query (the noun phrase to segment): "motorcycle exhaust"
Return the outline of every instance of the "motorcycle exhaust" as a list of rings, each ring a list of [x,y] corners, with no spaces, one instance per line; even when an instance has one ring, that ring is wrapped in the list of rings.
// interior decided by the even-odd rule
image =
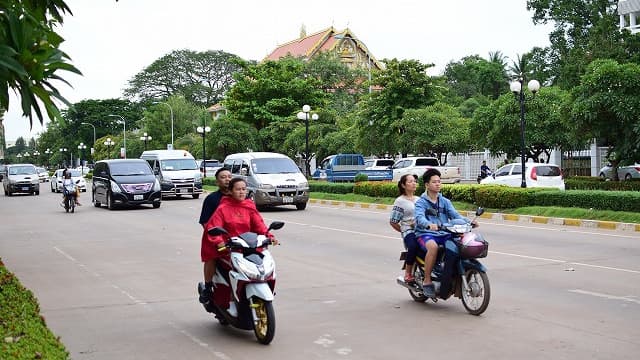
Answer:
[[[398,284],[410,290],[418,291],[422,291],[422,288],[417,285],[418,284],[414,282],[412,283],[407,283],[405,282],[403,277],[401,276],[399,276],[396,280]]]

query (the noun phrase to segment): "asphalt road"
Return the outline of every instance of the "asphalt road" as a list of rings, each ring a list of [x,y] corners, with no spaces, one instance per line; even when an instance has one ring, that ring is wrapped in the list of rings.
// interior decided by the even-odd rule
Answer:
[[[82,193],[83,206],[74,214],[66,214],[59,205],[60,195],[50,193],[45,183],[40,196],[0,196],[0,255],[8,268],[37,296],[49,327],[60,337],[74,359],[387,359],[441,357],[457,359],[637,359],[640,348],[640,234],[553,226],[495,223],[482,219],[480,230],[490,242],[490,255],[482,262],[488,267],[492,291],[489,309],[480,317],[468,315],[458,299],[424,303],[413,302],[406,290],[394,283],[402,265],[397,259],[402,246],[398,235],[389,227],[387,211],[310,205],[304,212],[285,207],[262,213],[268,221],[283,220],[287,225],[276,233],[283,244],[273,249],[278,271],[276,306],[277,330],[273,343],[267,347],[256,343],[253,333],[220,326],[197,302],[196,284],[202,277],[199,249],[201,230],[197,222],[202,199],[166,200],[159,209],[145,208],[112,211],[91,206],[89,193]]]

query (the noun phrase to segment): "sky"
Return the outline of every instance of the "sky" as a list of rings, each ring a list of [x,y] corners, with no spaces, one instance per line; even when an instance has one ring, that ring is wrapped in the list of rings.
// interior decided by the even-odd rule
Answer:
[[[195,51],[220,50],[237,55],[245,59],[261,60],[277,46],[297,38],[303,25],[309,34],[334,26],[338,31],[348,27],[368,48],[375,58],[414,59],[435,65],[430,75],[439,75],[448,63],[469,55],[479,55],[488,59],[489,52],[500,51],[511,60],[537,46],[549,46],[550,25],[533,25],[532,14],[526,10],[526,0],[457,0],[441,1],[419,0],[382,0],[356,1],[330,0],[312,2],[296,0],[235,0],[231,1],[211,0],[65,0],[73,12],[56,31],[65,39],[60,48],[71,57],[71,61],[83,74],[60,73],[74,88],[59,83],[57,87],[72,104],[87,99],[121,98],[128,81],[154,61],[174,50],[187,49]],[[19,99],[13,95],[4,120],[6,141],[11,141],[21,136],[26,139],[38,136],[44,129],[36,118],[30,130],[28,118],[21,116]]]

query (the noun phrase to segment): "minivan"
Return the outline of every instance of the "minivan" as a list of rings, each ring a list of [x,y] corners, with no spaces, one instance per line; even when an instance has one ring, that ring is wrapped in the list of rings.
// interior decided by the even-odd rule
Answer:
[[[187,150],[150,150],[143,152],[140,158],[147,161],[160,184],[163,197],[170,196],[174,196],[179,197],[183,195],[190,195],[195,199],[199,198],[203,191],[202,184],[202,176],[194,158]]]
[[[281,205],[295,205],[298,210],[305,210],[309,197],[309,188],[308,181],[294,161],[287,156],[279,153],[263,152],[234,153],[227,156],[224,161],[223,166],[231,171],[233,177],[242,177],[247,183],[247,197],[253,200],[258,208]]]
[[[149,165],[145,160],[139,159],[111,159],[96,162],[92,179],[92,198],[95,207],[100,207],[103,203],[111,210],[118,206],[150,204],[155,208],[159,208],[161,204],[161,191],[160,184],[153,173]]]
[[[40,191],[40,183],[36,168],[33,164],[11,164],[6,166],[2,181],[5,195],[10,196],[16,193],[27,193],[35,195],[39,195]]]
[[[565,185],[560,167],[554,164],[538,163],[527,162],[525,165],[525,179],[527,187],[544,187],[557,188],[561,190],[565,190]],[[521,163],[512,163],[503,166],[495,171],[492,176],[487,177],[481,180],[481,184],[500,184],[515,187],[520,187],[522,183],[522,167]]]

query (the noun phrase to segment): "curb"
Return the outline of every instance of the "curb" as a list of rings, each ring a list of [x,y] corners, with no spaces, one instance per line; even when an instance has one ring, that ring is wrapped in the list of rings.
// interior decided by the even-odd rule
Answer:
[[[640,232],[640,224],[615,222],[611,221],[591,220],[564,218],[558,218],[541,216],[523,215],[514,214],[492,213],[485,212],[480,218],[502,221],[507,221],[521,223],[546,224],[608,230],[616,230],[636,232]],[[385,210],[391,211],[392,205],[377,204],[350,202],[331,200],[309,199],[309,203],[314,204],[336,206],[351,208]],[[460,211],[461,214],[471,218],[476,213],[472,211]]]

